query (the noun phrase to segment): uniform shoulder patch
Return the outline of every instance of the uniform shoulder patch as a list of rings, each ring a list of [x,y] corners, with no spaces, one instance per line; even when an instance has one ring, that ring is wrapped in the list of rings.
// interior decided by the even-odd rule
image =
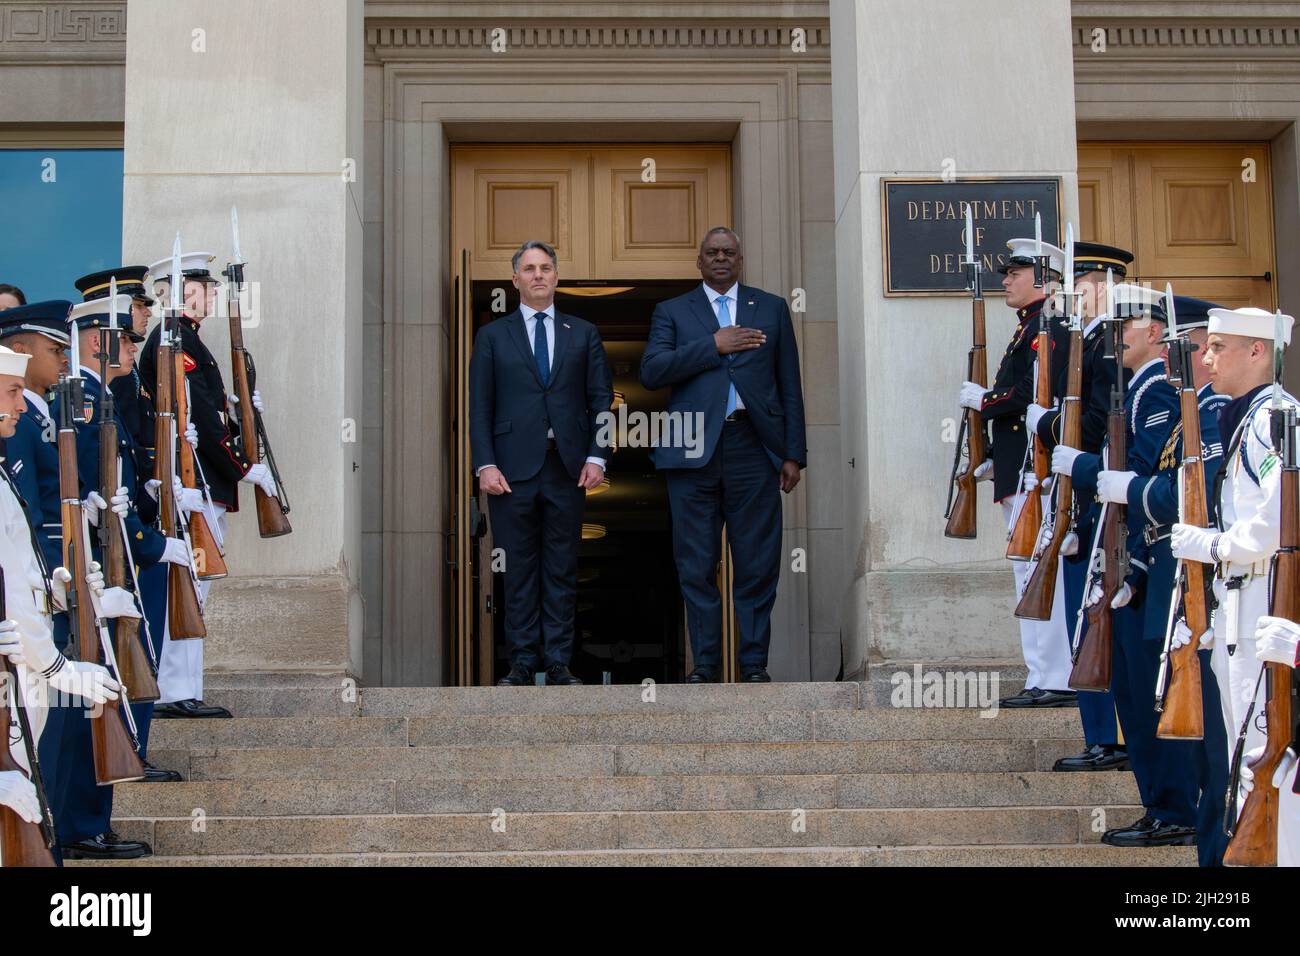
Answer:
[[[1278,465],[1280,460],[1276,452],[1270,451],[1261,463],[1259,467],[1259,478],[1261,481]]]
[[[183,357],[184,371],[187,373],[194,371],[198,366],[197,362],[187,353],[182,353]]]

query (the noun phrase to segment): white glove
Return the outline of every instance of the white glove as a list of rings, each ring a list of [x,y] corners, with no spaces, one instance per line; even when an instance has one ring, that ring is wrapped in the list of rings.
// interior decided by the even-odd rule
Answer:
[[[1129,583],[1124,582],[1109,604],[1112,609],[1119,609],[1125,606],[1132,600],[1134,593]],[[1101,600],[1103,593],[1102,585],[1098,582],[1094,582],[1090,590],[1087,603],[1090,607],[1097,605]]]
[[[1033,492],[1038,488],[1039,484],[1037,476],[1033,471],[1029,471],[1024,476],[1022,484],[1024,492],[1028,494]]]
[[[141,615],[130,592],[120,587],[112,587],[92,592],[92,598],[97,616],[103,618],[140,618]]]
[[[1211,546],[1220,535],[1217,530],[1176,523],[1172,525],[1170,543],[1173,557],[1203,563],[1213,563],[1214,559],[1211,553]],[[1227,559],[1221,549],[1219,555],[1220,559]]]
[[[1187,625],[1185,619],[1180,619],[1176,622],[1170,645],[1172,649],[1178,649],[1190,643],[1192,636],[1190,629]],[[1213,646],[1214,636],[1214,629],[1210,627],[1199,636],[1199,650],[1208,650]]]
[[[161,560],[164,562],[181,565],[190,565],[190,555],[184,540],[177,538],[169,538],[166,543]]]
[[[184,513],[188,514],[204,510],[204,500],[202,492],[197,489],[185,488],[178,477],[173,476],[173,491],[179,507]]]
[[[52,600],[58,609],[66,611],[68,607],[67,600],[67,584],[71,582],[73,575],[65,568],[56,566],[51,573],[51,592]]]
[[[959,393],[958,406],[977,411],[981,410],[986,391],[984,387],[968,381],[964,382]]]
[[[265,406],[260,396],[260,392],[255,389],[252,393],[251,398],[251,402],[255,409],[260,413],[265,413]]]
[[[1073,556],[1078,553],[1079,541],[1078,535],[1071,530],[1063,539],[1060,551],[1061,555],[1066,556]]]
[[[91,491],[82,503],[82,510],[92,526],[98,527],[99,518],[100,512],[108,507],[108,505],[97,491]]]
[[[993,465],[992,461],[987,459],[976,467],[974,474],[976,481],[981,481],[992,480],[993,476]]]
[[[110,500],[110,507],[115,514],[125,517],[128,513],[131,507],[131,502],[126,487],[119,487]]]
[[[188,423],[184,432],[184,438],[190,444],[193,449],[198,450],[199,439],[196,427],[192,421]]]
[[[1127,494],[1130,483],[1137,477],[1135,472],[1105,470],[1098,472],[1097,487],[1097,494],[1101,501],[1123,505],[1127,505]]]
[[[100,564],[97,562],[91,561],[87,568],[86,581],[92,594],[96,592],[102,592],[104,589],[104,576]]]
[[[265,463],[258,463],[250,467],[248,472],[243,476],[242,481],[257,485],[270,497],[276,496],[277,491],[274,479]]]
[[[82,697],[92,704],[101,705],[118,699],[120,686],[107,669],[97,664],[81,661],[68,661],[47,680],[50,686],[62,692]]]
[[[1075,460],[1083,453],[1081,451],[1059,443],[1052,451],[1051,472],[1070,477]]]
[[[18,623],[13,620],[0,621],[0,658],[6,659],[16,666],[24,664],[22,644],[18,634]]]
[[[147,494],[156,501],[158,500],[158,491],[161,485],[161,481],[157,479],[150,479],[146,481],[144,488]]]
[[[1266,615],[1260,617],[1257,623],[1255,635],[1257,643],[1256,658],[1262,662],[1272,662],[1295,668],[1297,659],[1297,648],[1300,643],[1300,626],[1288,619]]]
[[[0,776],[0,804],[11,809],[22,819],[29,823],[36,824],[41,822],[40,804],[34,784],[21,771],[1,771]]]
[[[1271,782],[1273,787],[1280,790],[1294,771],[1297,764],[1297,755],[1293,749],[1288,748],[1279,761]],[[1244,753],[1240,771],[1241,788],[1248,794],[1254,790],[1254,773],[1248,764],[1262,756],[1265,746],[1261,745]]]
[[[1031,433],[1036,433],[1039,420],[1050,410],[1037,404],[1030,404],[1027,408],[1025,414],[1025,422],[1027,431]]]

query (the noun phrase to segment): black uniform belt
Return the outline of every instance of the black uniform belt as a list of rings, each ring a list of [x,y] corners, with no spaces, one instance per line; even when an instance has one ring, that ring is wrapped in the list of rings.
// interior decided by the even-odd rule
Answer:
[[[746,421],[749,417],[747,409],[737,408],[730,415],[726,417],[725,421],[729,422]]]

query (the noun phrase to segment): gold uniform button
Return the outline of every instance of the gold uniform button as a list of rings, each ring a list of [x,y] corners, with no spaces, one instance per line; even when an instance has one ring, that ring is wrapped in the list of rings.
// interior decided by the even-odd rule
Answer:
[[[143,538],[143,532],[139,530],[136,534],[137,541],[138,540],[142,540]]]

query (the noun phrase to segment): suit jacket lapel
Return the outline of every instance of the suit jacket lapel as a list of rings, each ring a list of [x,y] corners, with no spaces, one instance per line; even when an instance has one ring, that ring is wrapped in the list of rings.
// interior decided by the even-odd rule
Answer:
[[[756,327],[755,316],[758,301],[753,297],[751,290],[741,284],[737,286],[737,301],[734,309],[735,315],[735,323],[737,326]],[[731,355],[735,363],[743,363],[751,359],[757,350],[746,350]]]
[[[695,290],[691,297],[690,304],[696,317],[709,334],[716,333],[720,327],[711,304],[701,283]]]
[[[526,326],[522,311],[518,309],[503,319],[507,324],[507,329],[510,337],[517,347],[527,366],[531,371],[539,386],[541,382],[532,348],[528,338]]]

